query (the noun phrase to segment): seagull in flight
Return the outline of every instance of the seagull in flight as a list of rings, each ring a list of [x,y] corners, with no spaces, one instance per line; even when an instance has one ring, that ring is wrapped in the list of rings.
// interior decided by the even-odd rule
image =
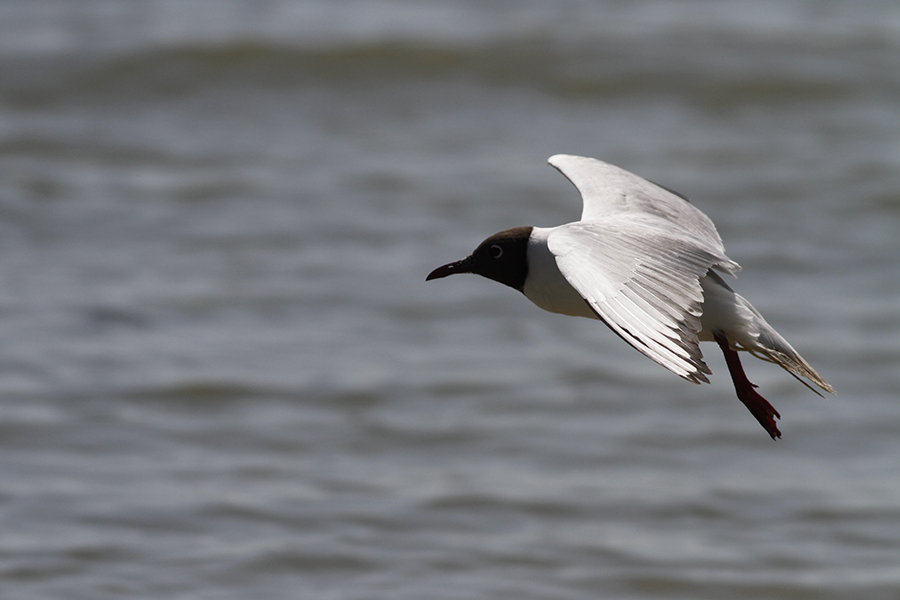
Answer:
[[[683,196],[622,169],[593,158],[559,154],[547,161],[575,185],[584,200],[581,220],[555,227],[515,227],[487,237],[467,258],[438,267],[426,277],[427,281],[462,273],[474,273],[516,289],[537,306],[551,312],[600,320],[635,349],[687,381],[706,384],[711,371],[704,361],[699,342],[715,342],[723,353],[738,397],[774,440],[782,436],[775,422],[781,416],[746,377],[737,351],[745,351],[760,359],[777,364],[818,394],[804,378],[828,393],[835,391],[794,349],[745,298],[734,292],[718,273],[734,276],[741,266],[726,256],[721,239],[712,221]]]

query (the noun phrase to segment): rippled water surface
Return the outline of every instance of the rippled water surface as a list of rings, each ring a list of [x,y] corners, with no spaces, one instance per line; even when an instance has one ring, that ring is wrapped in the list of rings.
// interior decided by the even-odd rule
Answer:
[[[0,586],[2,599],[222,598],[409,599],[896,599],[900,594],[900,10],[894,1],[720,2],[452,1],[8,1],[0,4]],[[747,373],[782,414],[783,439],[773,443],[736,398],[717,348],[705,347],[713,385],[692,386],[640,356],[599,324],[543,313],[511,289],[471,276],[424,283],[430,269],[465,255],[488,234],[517,225],[551,226],[577,219],[581,201],[568,183],[544,162],[557,152],[595,155],[684,193],[716,222],[730,256],[745,268],[735,285],[839,392],[822,401],[774,366],[746,358]]]

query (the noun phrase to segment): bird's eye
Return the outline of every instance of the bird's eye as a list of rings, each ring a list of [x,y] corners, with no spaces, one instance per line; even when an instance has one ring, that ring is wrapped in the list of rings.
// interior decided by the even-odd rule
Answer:
[[[490,255],[495,259],[499,259],[503,254],[503,250],[500,246],[495,244],[490,246],[489,251]]]

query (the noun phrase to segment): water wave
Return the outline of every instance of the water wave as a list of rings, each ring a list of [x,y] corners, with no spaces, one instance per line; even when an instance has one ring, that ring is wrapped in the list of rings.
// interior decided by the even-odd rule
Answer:
[[[717,39],[715,53],[709,53],[707,40],[699,39],[680,45],[676,55],[649,44],[636,47],[624,40],[585,40],[569,44],[537,35],[469,45],[432,43],[424,41],[382,41],[311,47],[252,40],[210,45],[180,45],[155,47],[124,54],[0,60],[1,98],[14,104],[32,105],[79,100],[186,96],[207,88],[294,89],[317,85],[360,87],[395,85],[402,81],[461,80],[488,86],[532,88],[553,94],[589,99],[654,94],[690,94],[708,102],[729,104],[738,101],[814,101],[848,97],[858,88],[858,77],[846,76],[855,69],[864,75],[866,64],[853,65],[853,53],[830,55],[814,45],[806,52],[793,50],[790,60],[783,60],[778,47],[761,48],[737,40],[727,43]],[[880,84],[888,91],[900,90],[900,79],[896,76]],[[871,62],[890,48],[869,48],[864,61]]]

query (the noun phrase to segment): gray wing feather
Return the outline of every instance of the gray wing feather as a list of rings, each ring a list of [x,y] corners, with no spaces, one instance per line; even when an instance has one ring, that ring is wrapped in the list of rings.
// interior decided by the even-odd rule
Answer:
[[[653,360],[690,381],[705,382],[710,371],[702,359],[698,337],[703,298],[699,280],[720,257],[674,238],[638,225],[627,229],[608,224],[594,222],[572,224],[557,228],[548,236],[548,247],[555,256],[558,268],[569,283],[588,303],[594,312],[628,343]]]
[[[547,160],[576,187],[582,196],[583,206],[581,221],[593,221],[610,217],[630,216],[633,220],[653,222],[666,229],[676,231],[724,254],[722,241],[711,220],[684,197],[625,170],[593,158],[559,154],[551,157]],[[735,263],[727,260],[729,264],[722,269],[732,274],[741,268]]]
[[[581,221],[555,228],[548,238],[548,247],[555,257],[560,272],[589,304],[594,312],[622,338],[645,355],[684,378],[697,383],[708,381],[709,369],[703,360],[699,345],[703,292],[699,281],[712,267],[732,274],[740,268],[725,255],[721,240],[711,220],[683,198],[666,189],[621,169],[595,159],[557,154],[548,161],[571,181],[582,194],[584,206]]]

